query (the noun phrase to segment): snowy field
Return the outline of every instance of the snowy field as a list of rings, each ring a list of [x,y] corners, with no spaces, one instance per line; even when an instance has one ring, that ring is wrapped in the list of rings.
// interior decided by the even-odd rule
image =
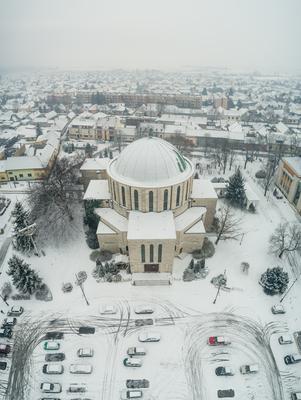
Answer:
[[[301,286],[300,280],[296,283],[283,302],[287,313],[283,315],[272,315],[271,310],[272,305],[279,302],[280,296],[266,296],[258,282],[261,274],[269,267],[280,265],[289,273],[291,283],[300,273],[300,260],[289,263],[285,257],[281,260],[269,253],[269,238],[279,223],[285,221],[298,221],[298,217],[285,199],[278,200],[271,195],[265,199],[262,190],[251,177],[259,167],[249,162],[245,176],[260,200],[256,214],[236,211],[243,217],[242,229],[243,235],[240,240],[221,242],[217,245],[215,255],[205,263],[209,269],[207,279],[184,283],[180,278],[190,259],[190,255],[183,259],[175,259],[173,284],[168,287],[133,287],[130,282],[114,283],[97,283],[91,274],[95,264],[89,258],[91,251],[86,245],[82,230],[74,242],[61,248],[45,248],[46,256],[41,258],[31,257],[26,261],[39,272],[52,291],[53,302],[39,302],[35,300],[16,302],[25,308],[25,313],[19,318],[13,342],[12,363],[9,358],[9,374],[1,373],[2,383],[8,381],[10,393],[6,399],[19,400],[30,400],[55,397],[62,399],[118,400],[127,379],[149,379],[150,389],[144,389],[144,400],[217,400],[217,389],[235,389],[235,398],[242,400],[289,400],[291,391],[301,390],[301,364],[286,366],[282,358],[287,354],[298,352],[296,343],[280,346],[277,338],[284,333],[292,333],[301,330],[300,292]],[[46,375],[42,373],[46,353],[42,346],[45,333],[53,331],[64,332],[64,338],[58,341],[67,358],[62,362],[65,372],[61,375]],[[69,372],[70,363],[80,362],[76,354],[79,347],[93,347],[95,357],[83,361],[93,365],[92,375],[74,375]],[[122,365],[128,347],[139,345],[145,347],[147,354],[143,357],[143,367],[133,368]],[[75,284],[72,293],[62,293],[62,282],[75,282],[75,273],[84,269],[89,276],[84,285],[89,305],[85,301],[79,288]],[[210,282],[212,277],[225,271],[231,291],[221,291],[214,305],[216,289]],[[39,388],[41,382],[58,382],[62,384],[62,393],[58,395],[42,395]],[[138,335],[147,329],[161,334],[161,342],[143,344],[138,342]],[[211,347],[206,343],[210,335],[228,337],[232,343],[227,346]],[[155,307],[155,314],[138,316],[134,312],[134,307],[139,304],[148,304]],[[88,390],[85,394],[67,394],[70,383],[86,383]],[[251,375],[242,375],[239,371],[240,365],[258,363],[259,373]],[[234,376],[215,376],[215,369],[219,365],[233,368]],[[116,314],[103,316],[99,309],[105,304],[114,304],[117,310]],[[136,318],[152,318],[154,325],[150,327],[135,327]],[[77,335],[80,326],[95,326],[96,332],[90,335]],[[247,275],[241,272],[239,264],[244,261],[251,265]],[[0,286],[9,278],[2,272]],[[12,255],[11,247],[6,255],[6,260]],[[3,303],[2,307],[5,311],[9,308]]]

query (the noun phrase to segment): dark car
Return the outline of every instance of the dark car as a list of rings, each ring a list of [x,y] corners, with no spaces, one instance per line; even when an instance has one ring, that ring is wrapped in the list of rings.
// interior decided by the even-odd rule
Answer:
[[[6,344],[0,344],[0,355],[1,357],[6,356],[7,356],[8,352],[9,354],[11,350],[11,346]]]
[[[63,339],[64,335],[64,333],[62,332],[47,332],[46,335],[45,339],[47,340],[52,339],[57,339],[55,340]]]
[[[129,379],[127,380],[126,381],[126,387],[131,389],[142,388],[148,388],[150,384],[148,380],[144,379]]]
[[[5,362],[0,362],[0,370],[6,370],[7,366],[7,363]]]
[[[0,329],[0,337],[9,338],[11,338],[13,333],[12,329],[9,327],[5,327]]]
[[[46,362],[57,361],[61,361],[65,360],[65,354],[63,353],[54,353],[52,354],[46,354],[45,359]]]
[[[220,366],[215,369],[215,372],[217,376],[230,376],[234,375],[234,374],[231,368],[227,367]]]
[[[290,365],[288,364],[293,364],[301,362],[301,355],[300,355],[296,353],[294,354],[286,355],[284,358],[284,360],[285,364]]]
[[[218,390],[217,393],[218,398],[233,398],[235,395],[235,393],[233,389],[228,389],[224,390]]]
[[[138,319],[136,320],[135,321],[135,326],[153,325],[153,319]]]

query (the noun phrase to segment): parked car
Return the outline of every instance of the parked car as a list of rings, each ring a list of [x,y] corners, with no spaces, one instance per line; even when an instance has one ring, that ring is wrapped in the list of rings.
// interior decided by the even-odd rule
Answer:
[[[43,346],[44,350],[59,350],[60,346],[60,343],[53,341],[48,341],[44,342]]]
[[[213,346],[223,345],[227,345],[231,344],[230,340],[228,338],[220,336],[210,336],[207,341],[208,345]]]
[[[121,391],[120,399],[122,400],[133,399],[141,398],[143,396],[143,392],[140,390],[126,390],[126,389]]]
[[[124,366],[131,367],[141,367],[142,365],[142,360],[137,358],[125,358],[123,361]]]
[[[7,366],[7,362],[0,362],[0,370],[6,370]]]
[[[295,392],[291,393],[291,399],[294,400],[301,400],[301,392]]]
[[[92,348],[82,348],[78,349],[77,353],[78,357],[93,357],[94,353],[94,352]]]
[[[271,309],[272,313],[275,314],[284,314],[286,312],[284,306],[281,304],[275,304],[277,305],[273,305]]]
[[[283,335],[278,338],[278,341],[280,345],[289,344],[293,343],[293,338],[289,335]]]
[[[243,374],[248,374],[257,373],[259,370],[259,368],[257,364],[252,364],[248,365],[242,365],[240,368],[240,372]]]
[[[134,312],[137,314],[151,314],[155,311],[154,307],[147,305],[139,305],[134,308]]]
[[[49,398],[48,397],[46,398],[41,398],[41,400],[62,400],[59,398],[51,398],[53,397]]]
[[[215,369],[215,374],[218,376],[230,376],[234,375],[233,370],[231,368],[227,367],[220,366]]]
[[[68,392],[73,393],[83,393],[87,391],[87,385],[85,384],[73,383],[69,385]]]
[[[301,362],[301,355],[296,353],[288,355],[287,354],[284,358],[284,360],[285,364],[290,365],[288,364],[293,364]]]
[[[64,370],[64,368],[62,364],[58,364],[59,363],[55,364],[44,364],[42,368],[43,373],[48,374],[62,374]]]
[[[130,356],[141,356],[146,355],[146,350],[142,347],[130,347],[129,349],[128,347],[127,354]]]
[[[3,323],[3,327],[8,326],[13,326],[17,323],[17,319],[14,317],[8,317],[4,319]]]
[[[93,369],[91,364],[71,364],[69,369],[70,373],[77,374],[91,374]]]
[[[61,361],[65,360],[65,354],[63,353],[54,353],[50,354],[46,354],[45,357],[45,361],[48,362],[57,361]]]
[[[100,311],[101,314],[116,314],[117,312],[117,307],[114,305],[107,304],[103,305]]]
[[[224,390],[218,390],[217,393],[218,398],[233,398],[235,395],[235,393],[233,389],[228,389]]]
[[[144,332],[146,333],[142,333],[138,336],[138,340],[141,342],[156,342],[160,341],[161,337],[161,335],[159,333],[155,332]]]
[[[7,344],[0,344],[0,356],[7,356],[7,354],[9,354],[11,350],[11,346]]]
[[[4,327],[6,328],[1,328],[0,331],[0,337],[9,338],[11,338],[13,333],[12,329],[10,328],[12,327]]]
[[[150,385],[149,381],[146,379],[129,379],[127,380],[126,381],[126,387],[131,389],[144,388],[148,388]]]
[[[24,312],[24,308],[21,306],[15,306],[11,307],[10,311],[8,311],[7,315],[10,316],[19,316]]]
[[[153,319],[138,319],[136,320],[135,321],[135,326],[153,325]]]
[[[61,384],[59,383],[53,383],[45,382],[40,385],[40,388],[43,393],[60,393],[62,390]]]

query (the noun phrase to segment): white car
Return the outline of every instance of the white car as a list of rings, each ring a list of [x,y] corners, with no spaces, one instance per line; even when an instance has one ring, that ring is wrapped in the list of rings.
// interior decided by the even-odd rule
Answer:
[[[133,399],[142,398],[143,394],[144,393],[140,390],[128,390],[124,389],[126,390],[122,390],[120,397],[121,400]]]
[[[93,369],[91,364],[71,364],[69,369],[70,373],[77,374],[91,374]]]
[[[19,316],[23,313],[24,309],[22,306],[13,306],[7,314],[9,316]]]
[[[40,388],[43,393],[60,393],[62,390],[61,384],[59,383],[50,383],[46,382],[41,384]]]
[[[105,304],[107,305],[103,305],[100,310],[100,314],[103,314],[112,315],[117,313],[117,307],[115,305]]]
[[[151,314],[155,311],[154,307],[147,305],[139,305],[134,308],[134,312],[137,314]]]
[[[78,357],[93,357],[94,353],[93,349],[91,348],[80,348],[77,352]]]
[[[63,365],[61,364],[55,363],[52,363],[48,364],[44,364],[42,369],[43,373],[48,374],[62,374],[64,370]]]
[[[244,365],[240,367],[240,372],[243,374],[248,374],[257,373],[259,370],[259,368],[257,364],[252,364],[248,365]]]
[[[283,335],[278,338],[279,345],[280,344],[282,345],[289,344],[293,343],[293,340],[291,336],[289,335]]]
[[[123,361],[124,366],[129,367],[141,367],[142,365],[142,361],[141,359],[128,357],[129,358],[125,358]]]
[[[273,314],[285,314],[286,312],[284,306],[281,304],[277,304],[272,306],[271,310]]]
[[[155,332],[144,332],[146,333],[142,333],[138,336],[138,340],[141,342],[156,342],[160,341],[161,337],[161,335],[159,333]]]

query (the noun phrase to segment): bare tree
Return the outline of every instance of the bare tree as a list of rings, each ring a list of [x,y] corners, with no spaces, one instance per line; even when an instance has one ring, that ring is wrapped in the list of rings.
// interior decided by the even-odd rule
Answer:
[[[218,212],[217,217],[218,221],[217,226],[217,237],[215,243],[216,246],[220,240],[228,240],[230,239],[237,240],[240,235],[242,234],[240,228],[241,218],[236,218],[230,206],[225,204]]]
[[[273,182],[277,164],[276,158],[272,156],[270,156],[267,160],[266,164],[265,165],[264,164],[262,169],[266,172],[265,178],[263,178],[264,192],[264,196],[266,196],[268,190]]]
[[[72,232],[78,231],[79,225],[80,209],[78,200],[79,194],[77,185],[79,176],[79,167],[82,163],[82,158],[78,156],[71,158],[62,158],[57,160],[48,178],[41,183],[32,187],[27,199],[30,210],[31,220],[36,223],[38,230],[38,239],[43,242],[47,240],[47,242],[52,241],[59,243],[68,238],[73,237]]]
[[[229,171],[231,171],[233,163],[235,160],[237,155],[236,154],[234,149],[232,147],[229,152]]]
[[[284,255],[282,254],[301,250],[301,228],[298,224],[294,223],[289,224],[287,223],[280,223],[273,234],[270,239],[270,248],[272,253],[276,254],[280,259]]]

